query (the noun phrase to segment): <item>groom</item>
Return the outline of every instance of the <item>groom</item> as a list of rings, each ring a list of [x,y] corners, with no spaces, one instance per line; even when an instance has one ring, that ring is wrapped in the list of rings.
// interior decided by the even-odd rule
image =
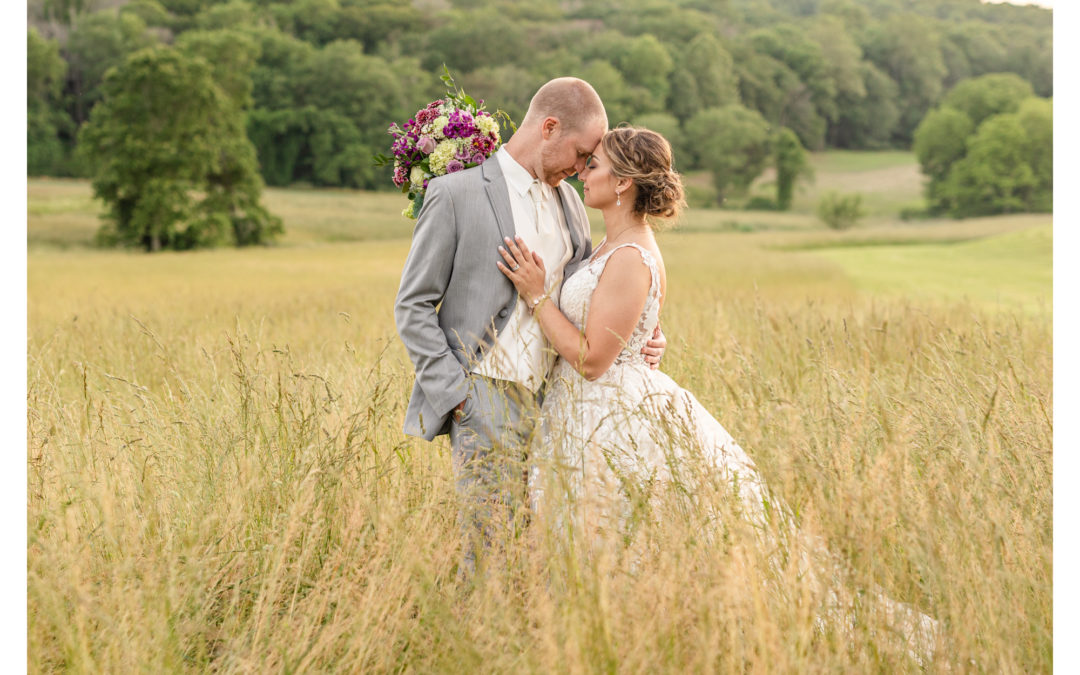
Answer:
[[[513,516],[524,495],[524,456],[533,428],[545,378],[555,357],[526,304],[496,265],[504,238],[519,236],[546,261],[548,296],[557,303],[562,283],[591,253],[590,230],[584,206],[576,191],[562,180],[580,171],[607,128],[606,110],[593,87],[583,80],[568,77],[551,80],[537,91],[518,130],[498,152],[480,166],[431,180],[418,217],[395,304],[396,326],[417,373],[405,418],[404,432],[430,440],[449,432],[457,491],[463,502],[466,532],[473,540],[466,547],[465,566],[472,570],[478,545],[490,540],[498,508]],[[646,360],[655,367],[667,342],[659,335],[644,349]]]

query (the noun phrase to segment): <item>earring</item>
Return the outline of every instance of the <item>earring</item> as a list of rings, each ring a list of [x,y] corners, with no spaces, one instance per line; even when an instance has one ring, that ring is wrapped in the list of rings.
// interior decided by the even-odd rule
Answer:
[[[616,205],[619,206],[621,205],[621,198],[620,194],[618,190],[616,190],[616,194],[617,198]]]

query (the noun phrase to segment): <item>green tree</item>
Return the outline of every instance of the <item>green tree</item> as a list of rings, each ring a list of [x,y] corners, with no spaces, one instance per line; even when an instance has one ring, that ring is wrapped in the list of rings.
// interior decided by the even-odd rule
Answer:
[[[699,8],[653,5],[646,10],[637,14],[632,22],[627,22],[623,29],[630,34],[652,34],[669,48],[690,43],[696,36],[704,34],[712,35],[721,33],[725,21],[720,17],[725,14],[724,3],[717,0],[699,3]],[[616,7],[616,12],[623,11]]]
[[[949,213],[955,217],[964,217],[1030,211],[1046,201],[1040,190],[1039,179],[1029,161],[1028,134],[1017,113],[996,115],[985,121],[970,138],[966,155],[952,167],[942,192],[949,206]],[[1052,151],[1052,147],[1041,148],[1049,155]]]
[[[192,57],[203,57],[211,66],[213,76],[218,85],[231,99],[238,108],[246,109],[252,104],[252,74],[259,55],[259,45],[253,36],[239,30],[229,29],[219,30],[189,30],[180,35],[174,45]]]
[[[308,182],[315,185],[372,188],[381,187],[371,161],[377,146],[365,140],[357,126],[349,119],[337,111],[306,106],[298,109],[269,110],[255,109],[248,117],[248,134],[256,149],[263,176],[270,185],[284,186],[294,182]]]
[[[684,121],[703,108],[718,107],[739,102],[738,84],[733,57],[713,34],[704,32],[694,37],[677,60],[678,65],[672,74],[672,83],[667,109],[679,119]]]
[[[1053,96],[1053,34],[1051,30],[1022,26],[1010,26],[1005,29],[1007,37],[1004,41],[1006,49],[1006,58],[1003,70],[1016,73],[1031,83],[1037,95],[1043,97]]]
[[[777,201],[777,209],[786,211],[790,209],[794,192],[794,187],[798,179],[812,177],[812,171],[808,162],[807,153],[799,141],[798,136],[788,128],[781,128],[777,133],[773,141],[774,151],[774,163],[776,171]]]
[[[214,81],[211,68],[203,59],[189,57],[178,49],[159,47],[138,51],[106,76],[103,99],[80,134],[80,147],[95,168],[94,192],[109,207],[101,233],[102,240],[151,251],[212,246],[228,242],[240,245],[263,243],[281,231],[281,223],[259,203],[262,182],[257,172],[254,151],[244,132],[242,112]]]
[[[453,72],[465,72],[484,65],[511,64],[525,65],[529,55],[528,24],[511,20],[502,13],[485,14],[482,21],[468,14],[459,14],[445,24],[434,29],[425,36],[425,55],[422,60],[424,69],[430,72],[439,72],[444,64]]]
[[[1021,127],[1024,129],[1027,141],[1023,148],[1026,163],[1030,166],[1035,177],[1036,187],[1035,192],[1030,201],[1030,207],[1033,211],[1048,212],[1053,211],[1053,129],[1052,100],[1040,98],[1030,98],[1022,102],[1017,113]]]
[[[1006,71],[1008,54],[1005,45],[1008,41],[999,28],[981,21],[967,21],[947,27],[944,39],[953,45],[963,56],[970,70],[969,76],[977,76],[989,73]],[[956,78],[955,82],[964,78]]]
[[[259,47],[259,56],[252,72],[252,88],[253,105],[255,109],[276,110],[302,107],[301,92],[303,85],[302,79],[317,51],[315,47],[275,28],[269,27],[251,32]]]
[[[930,112],[916,130],[913,147],[923,172],[927,177],[926,196],[931,211],[945,211],[958,216],[1026,210],[1049,210],[1052,191],[1052,128],[1050,103],[1034,99],[1031,85],[1015,74],[998,73],[965,80],[952,89],[945,98],[941,107]],[[1002,136],[1006,129],[1020,128],[1027,145],[1016,147]],[[991,121],[995,123],[992,132],[983,132],[982,127]],[[978,156],[970,155],[977,148]],[[1016,115],[1022,108],[1024,116]]]
[[[185,17],[193,17],[210,5],[216,4],[218,0],[158,0],[163,7],[170,12],[178,16]]]
[[[1021,102],[1035,95],[1030,84],[1014,73],[995,73],[966,80],[956,85],[944,98],[942,106],[958,110],[966,114],[975,127],[991,116],[1018,110]]]
[[[537,76],[531,72],[519,66],[506,64],[495,66],[484,66],[460,77],[461,86],[476,99],[491,102],[493,106],[506,112],[515,123],[522,120],[534,94],[547,78]]]
[[[328,168],[313,173],[315,183],[370,188],[382,183],[369,157],[388,148],[387,126],[391,121],[407,119],[420,105],[401,88],[402,78],[383,58],[364,54],[361,43],[349,40],[333,42],[317,52],[299,71],[296,86],[297,97],[304,107],[311,106],[328,114],[318,118],[325,122],[323,129],[333,129],[332,133],[312,138],[311,151],[316,154],[337,154],[337,158],[322,165]],[[348,140],[349,146],[339,154],[335,152],[330,138]],[[342,124],[352,125],[356,132],[355,136],[341,128]]]
[[[671,56],[666,48],[654,36],[647,34],[626,40],[615,64],[630,85],[641,87],[647,91],[650,100],[655,101],[655,110],[661,110],[664,102],[667,98],[669,87],[669,78],[674,66]]]
[[[862,69],[863,57],[862,50],[847,29],[842,19],[831,15],[820,15],[808,26],[807,35],[819,46],[824,64],[824,71],[833,84],[835,95],[856,99],[865,97],[867,92]],[[834,111],[829,119],[834,119],[839,111]]]
[[[787,126],[797,132],[805,145],[816,149],[823,146],[827,120],[834,119],[838,112],[836,105],[836,85],[830,73],[830,67],[819,44],[809,37],[804,28],[791,24],[782,24],[750,33],[749,41],[755,51],[769,56],[781,63],[794,74],[795,78],[784,90],[783,102],[778,117],[765,116],[775,124]]]
[[[361,5],[343,7],[342,16],[347,21],[351,34],[346,37],[353,37],[362,41],[367,52],[374,52],[379,45],[396,42],[405,35],[421,33],[426,30],[426,18],[424,13],[407,3],[385,2],[374,4],[366,2]]]
[[[61,93],[67,65],[60,55],[57,41],[43,39],[32,27],[27,34],[27,170],[29,175],[53,175],[63,172],[67,152],[61,134],[71,134],[71,121],[61,107]]]
[[[196,28],[207,31],[230,29],[236,29],[242,27],[253,27],[258,23],[260,14],[251,3],[244,0],[228,0],[230,1],[211,5],[206,7],[195,16],[194,23]]]
[[[69,66],[70,113],[76,124],[81,125],[88,118],[90,111],[102,97],[101,86],[107,70],[124,62],[129,54],[156,43],[156,38],[148,31],[145,23],[136,15],[129,13],[120,14],[106,10],[83,16],[74,25],[63,51]]]
[[[617,71],[623,84],[619,93],[620,101],[616,106],[623,121],[639,114],[662,111],[669,91],[669,76],[673,71],[674,63],[666,48],[653,36],[647,35],[630,38],[617,31],[610,30],[591,36],[581,45],[579,52],[582,58],[590,63],[602,62],[610,65]]]
[[[800,79],[799,74],[782,61],[766,53],[758,51],[749,43],[743,41],[733,49],[741,99],[744,105],[760,112],[763,117],[775,126],[787,126],[797,133],[807,146],[817,147],[822,144],[827,125],[825,120],[819,113],[814,102],[814,91]]]
[[[386,151],[389,141],[386,130],[390,122],[404,120],[441,91],[437,78],[422,70],[416,58],[397,58],[392,62],[364,53],[363,45],[355,41],[337,41],[320,50],[272,27],[253,31],[261,53],[252,71],[254,108],[248,115],[248,134],[256,148],[263,175],[269,185],[285,185],[298,181],[321,185],[357,187],[369,189],[385,187],[389,184],[369,159],[377,152]]]
[[[868,28],[862,43],[867,58],[892,78],[898,87],[900,117],[894,135],[896,141],[903,144],[910,142],[914,129],[940,97],[947,72],[941,50],[940,36],[933,22],[915,14],[893,14],[883,21]]]
[[[967,114],[954,108],[944,107],[930,112],[915,131],[913,148],[923,173],[928,179],[926,186],[926,195],[932,211],[940,211],[948,208],[949,198],[943,191],[948,176],[954,164],[963,158],[967,151],[967,140],[976,127]]]
[[[868,149],[888,147],[900,118],[900,111],[897,104],[898,87],[890,77],[872,64],[864,61],[860,64],[866,96],[841,91],[838,95],[839,118],[829,126],[828,141],[833,147]]]
[[[274,4],[269,7],[277,24],[282,30],[291,34],[302,40],[318,46],[323,46],[335,40],[349,37],[339,0],[297,0],[289,3]]]
[[[130,14],[138,18],[148,27],[158,27],[171,30],[182,22],[178,22],[175,17],[166,10],[158,0],[134,0],[121,6],[119,10],[121,14]]]
[[[707,109],[697,114],[687,122],[685,129],[686,143],[695,148],[696,164],[710,171],[719,203],[723,204],[729,193],[742,193],[764,171],[771,154],[771,140],[768,122],[757,112],[736,104]]]
[[[863,31],[870,22],[870,14],[868,10],[854,0],[822,0],[819,6],[819,16],[826,16],[839,18],[845,24],[847,31]]]
[[[41,4],[41,14],[44,19],[57,22],[64,25],[71,25],[82,14],[91,10],[94,4],[93,0],[44,0]]]
[[[604,103],[610,125],[614,126],[633,119],[637,112],[636,97],[620,72],[608,62],[603,60],[595,60],[585,64],[582,69],[572,74],[589,82],[595,89]]]
[[[784,64],[771,56],[758,52],[747,41],[743,40],[733,44],[732,52],[739,89],[739,97],[742,104],[761,113],[765,118],[775,123],[782,118],[789,100],[797,96],[808,97],[809,93],[805,86],[799,80],[797,74]]]

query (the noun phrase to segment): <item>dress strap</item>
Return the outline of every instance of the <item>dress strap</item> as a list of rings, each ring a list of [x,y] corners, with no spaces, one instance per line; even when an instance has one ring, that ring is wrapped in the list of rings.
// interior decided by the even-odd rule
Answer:
[[[616,251],[625,247],[632,247],[638,250],[641,256],[643,264],[649,269],[651,276],[651,285],[650,294],[659,297],[660,293],[659,272],[657,263],[655,257],[649,250],[638,244],[633,242],[628,242],[616,246],[602,255],[605,259],[604,264],[606,266],[607,259]]]

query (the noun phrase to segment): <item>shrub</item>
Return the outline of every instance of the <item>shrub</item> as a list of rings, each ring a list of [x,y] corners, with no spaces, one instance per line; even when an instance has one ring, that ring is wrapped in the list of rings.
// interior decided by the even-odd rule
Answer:
[[[817,208],[817,215],[828,227],[839,230],[853,227],[861,218],[865,216],[865,212],[862,207],[862,194],[842,194],[835,192],[828,192],[820,198]]]

